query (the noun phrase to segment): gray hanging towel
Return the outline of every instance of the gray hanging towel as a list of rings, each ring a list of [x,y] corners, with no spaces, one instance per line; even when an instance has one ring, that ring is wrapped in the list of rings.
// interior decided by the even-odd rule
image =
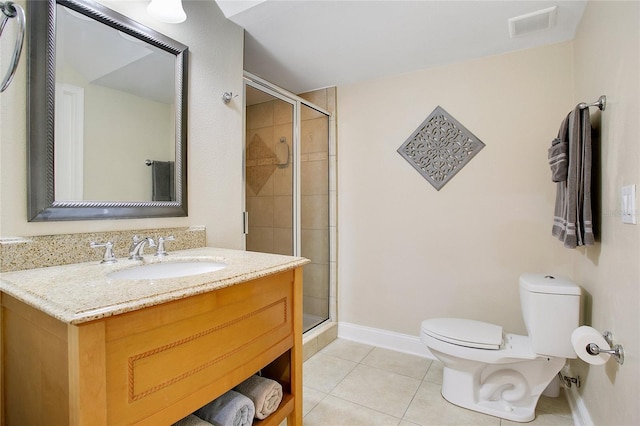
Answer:
[[[152,201],[175,201],[174,182],[174,161],[155,161],[155,159],[151,165],[152,169]]]
[[[566,127],[568,147],[568,163],[566,180],[557,183],[557,190],[552,235],[563,241],[565,247],[570,248],[585,245],[589,246],[595,243],[593,228],[591,197],[592,151],[590,116],[588,108],[582,109],[577,105],[563,122],[559,134],[560,140]]]
[[[552,145],[548,151],[548,159],[552,174],[552,182],[562,182],[567,180],[568,164],[569,145],[568,141],[569,137],[568,132],[568,124],[569,118],[567,116],[561,125],[557,137],[552,141]]]

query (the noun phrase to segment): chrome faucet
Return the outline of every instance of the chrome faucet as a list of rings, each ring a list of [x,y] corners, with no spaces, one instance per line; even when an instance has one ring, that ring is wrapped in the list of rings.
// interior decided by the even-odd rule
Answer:
[[[153,239],[149,237],[147,237],[140,239],[136,234],[133,238],[133,241],[129,249],[129,259],[138,260],[143,260],[143,248],[147,243],[149,247],[155,247],[156,245]]]

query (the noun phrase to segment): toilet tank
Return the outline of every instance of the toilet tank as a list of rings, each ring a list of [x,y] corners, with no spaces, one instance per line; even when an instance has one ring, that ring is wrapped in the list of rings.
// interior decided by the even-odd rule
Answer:
[[[529,273],[521,275],[519,283],[521,304],[523,317],[533,351],[540,355],[569,358],[577,358],[571,342],[571,334],[579,326],[580,314],[580,298],[581,290],[579,286],[566,278],[556,277],[549,275]]]

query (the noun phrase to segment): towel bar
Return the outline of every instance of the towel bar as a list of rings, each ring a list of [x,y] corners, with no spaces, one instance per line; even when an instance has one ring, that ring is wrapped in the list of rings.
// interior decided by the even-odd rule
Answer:
[[[583,102],[578,105],[580,109],[584,109],[592,106],[596,106],[602,111],[604,111],[606,107],[606,97],[605,95],[601,95],[598,100],[598,101],[588,104],[584,102]]]
[[[0,84],[0,92],[3,92],[9,85],[14,77],[22,50],[25,32],[25,13],[21,6],[10,1],[5,2],[7,3],[0,2],[0,35],[1,35],[8,20],[15,17],[17,19],[18,27],[18,33],[16,39],[14,50],[10,64],[6,74]]]

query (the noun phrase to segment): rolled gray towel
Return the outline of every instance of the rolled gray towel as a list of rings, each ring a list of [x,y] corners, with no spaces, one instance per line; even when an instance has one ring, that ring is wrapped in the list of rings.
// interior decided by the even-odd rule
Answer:
[[[255,413],[255,408],[253,402],[247,397],[236,391],[230,390],[218,398],[208,404],[197,410],[194,414],[198,417],[216,426],[251,426]]]
[[[180,420],[172,425],[173,426],[213,426],[208,422],[200,418],[193,414],[190,414],[190,415]]]
[[[552,142],[552,146],[548,149],[548,159],[552,174],[552,182],[561,182],[566,181],[568,172],[568,143],[561,141],[558,137]]]
[[[276,411],[282,400],[283,396],[282,386],[274,380],[259,376],[254,375],[233,389],[250,398],[254,404],[255,408],[255,417],[258,419],[263,419]]]

